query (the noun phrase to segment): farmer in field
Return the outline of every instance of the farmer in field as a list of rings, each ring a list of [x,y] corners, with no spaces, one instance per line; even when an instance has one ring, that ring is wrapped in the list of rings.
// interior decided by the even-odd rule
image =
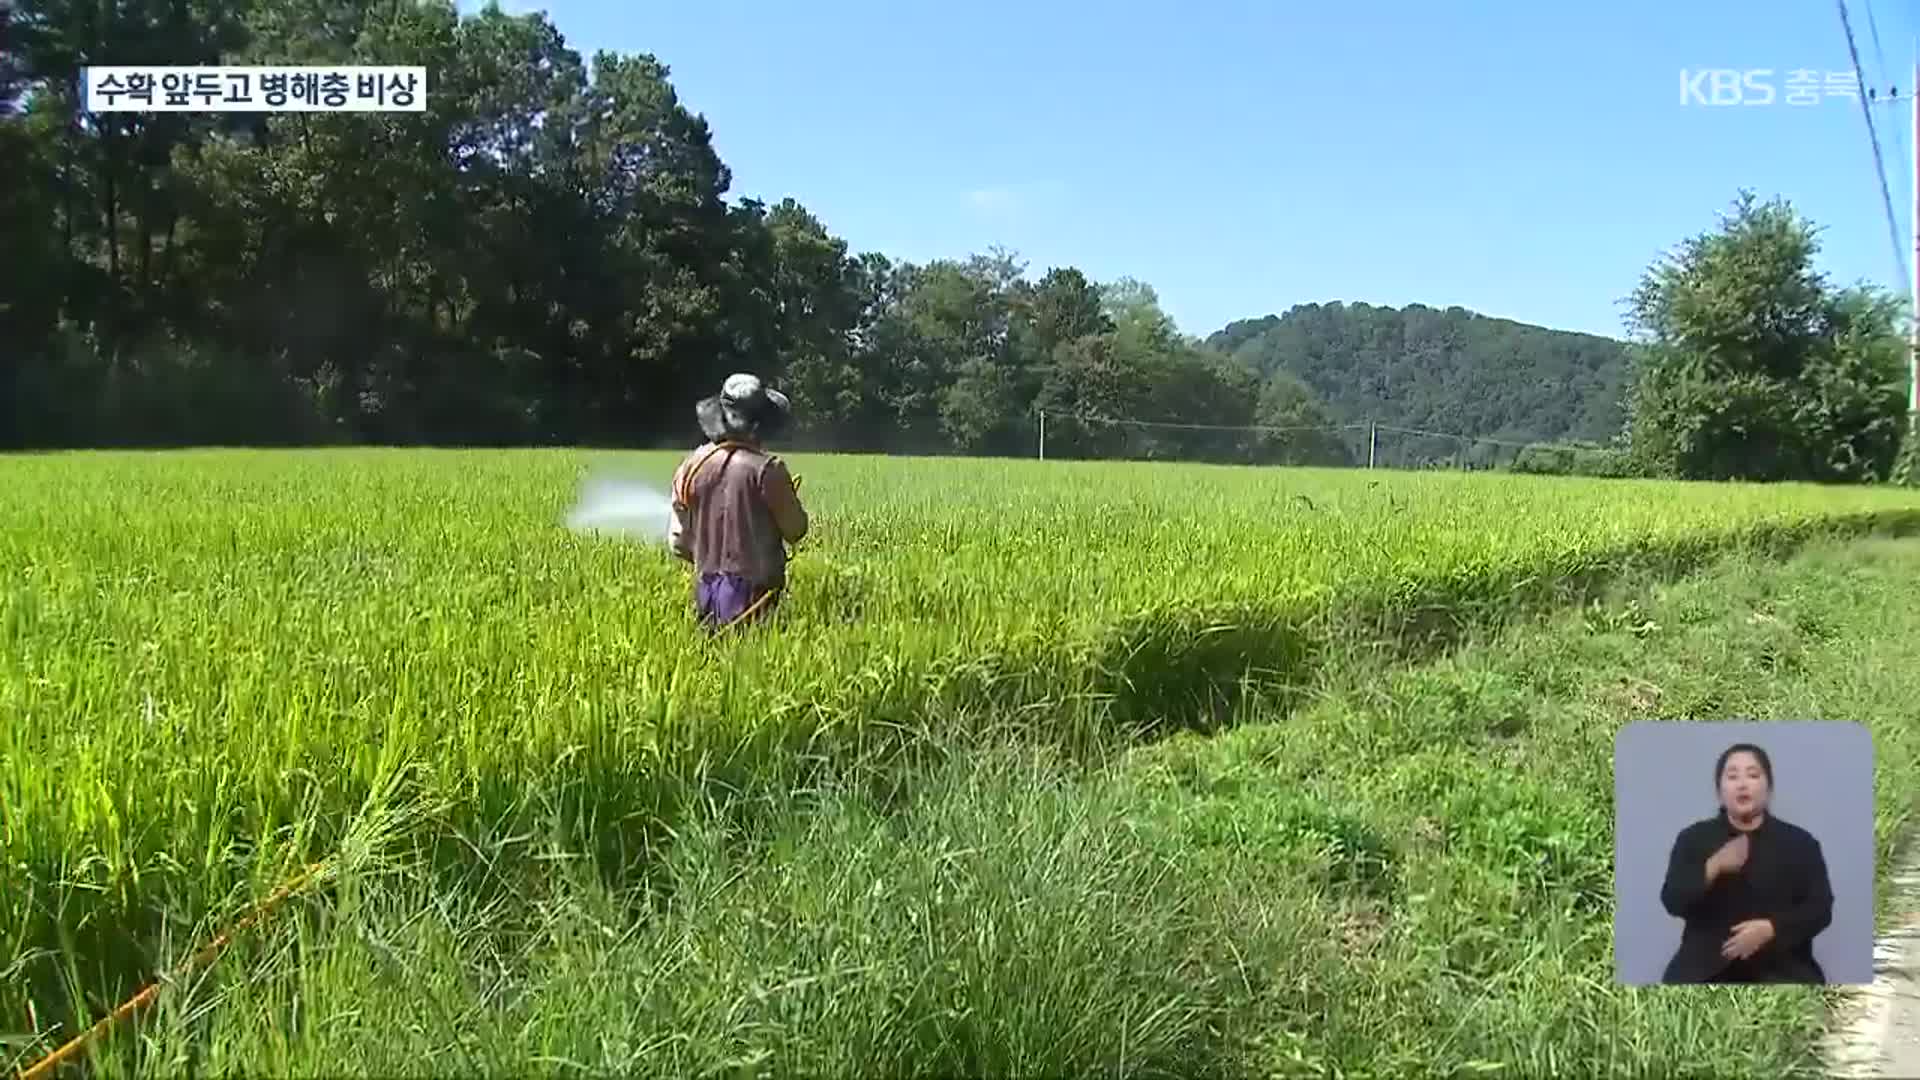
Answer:
[[[669,544],[676,555],[694,565],[696,615],[709,630],[763,618],[772,611],[786,582],[787,544],[797,544],[808,532],[809,518],[797,495],[798,483],[784,463],[767,452],[762,441],[783,429],[791,417],[788,399],[749,373],[729,376],[720,394],[698,401],[694,412],[708,441],[691,453],[674,472]]]

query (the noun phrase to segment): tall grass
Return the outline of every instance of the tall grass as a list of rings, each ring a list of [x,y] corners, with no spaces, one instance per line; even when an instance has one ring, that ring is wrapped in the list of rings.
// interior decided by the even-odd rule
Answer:
[[[1015,743],[1084,756],[1180,728],[1211,728],[1255,700],[1285,702],[1332,650],[1494,616],[1571,581],[1834,529],[1913,521],[1920,499],[1894,491],[1730,486],[1057,463],[796,458],[817,521],[776,628],[715,644],[691,631],[684,571],[657,549],[577,537],[558,527],[585,462],[572,452],[215,452],[53,455],[0,460],[0,565],[11,569],[0,594],[0,949],[0,1026],[98,1013],[214,923],[304,864],[388,835],[420,883],[403,933],[423,933],[423,897],[458,896],[468,911],[440,913],[446,934],[540,935],[542,911],[575,910],[582,891],[673,900],[694,888],[673,861],[711,808],[909,762],[938,776],[940,759]],[[1110,1040],[1144,1069],[1202,1052],[1193,1040],[1220,999],[1209,989],[1162,1017],[1114,1017],[1065,1057],[1021,1047],[1020,1060],[1075,1062]],[[859,1046],[949,1047],[941,1060],[990,1070],[1008,1049],[980,1005],[950,1026],[909,1033],[867,1029]],[[1022,853],[1036,876],[1001,883],[1010,920],[1059,853]],[[849,884],[824,866],[788,883],[823,905]],[[915,956],[910,924],[876,924],[877,947]],[[1139,896],[1153,863],[1116,857],[1113,874],[1141,874],[1113,896]],[[625,463],[663,480],[672,456],[635,455]],[[1137,957],[1213,947],[1149,940]],[[1010,985],[967,990],[1011,1008]],[[661,961],[608,946],[608,964]],[[1138,958],[1114,977],[1148,978]],[[1174,911],[1152,933],[1181,934]]]
[[[178,1065],[192,1059],[209,1072],[337,1072],[412,1075],[540,1073],[970,1076],[1080,1075],[1090,1071],[1174,1077],[1231,1071],[1255,994],[1334,959],[1308,885],[1290,860],[1212,860],[1217,884],[1196,883],[1189,852],[1165,825],[1140,818],[1125,786],[1089,787],[1004,752],[935,768],[907,801],[886,811],[847,790],[765,804],[766,830],[749,845],[737,820],[697,818],[662,857],[663,890],[644,912],[589,875],[557,871],[565,885],[536,907],[540,915],[510,933],[467,893],[392,883],[331,912],[342,933],[317,934],[311,921],[285,950],[255,952],[174,1007],[156,1036]],[[296,1034],[285,1029],[293,1000],[307,1019]],[[204,1031],[188,1035],[194,1013],[205,1012]]]

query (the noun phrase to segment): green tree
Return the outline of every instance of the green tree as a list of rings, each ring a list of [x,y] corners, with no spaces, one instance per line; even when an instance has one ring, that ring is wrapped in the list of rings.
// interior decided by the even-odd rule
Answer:
[[[1010,402],[1001,401],[1012,338],[1012,295],[1022,270],[1010,254],[996,252],[963,260],[938,260],[925,266],[899,268],[886,312],[877,319],[871,345],[887,362],[866,367],[882,375],[876,391],[893,429],[885,436],[890,448],[918,451],[950,450],[961,439],[968,450],[987,451],[1013,421]]]
[[[894,314],[906,275],[882,254],[866,253],[847,262],[843,281],[848,294],[844,299],[852,315],[845,338],[829,350],[814,352],[803,348],[792,355],[785,371],[785,382],[795,404],[797,436],[808,445],[824,449],[863,450],[884,445],[893,426],[884,389],[888,384],[892,354],[887,348],[901,328]]]
[[[1049,455],[1064,457],[1116,458],[1152,454],[1153,436],[1122,421],[1155,420],[1153,400],[1156,380],[1149,353],[1129,348],[1116,333],[1088,334],[1056,346],[1035,406],[1047,414],[1047,446]]]
[[[1160,306],[1156,291],[1148,284],[1132,278],[1124,278],[1101,286],[1102,309],[1123,347],[1150,352],[1161,352],[1171,349],[1179,338],[1176,325]]]
[[[1295,377],[1282,373],[1268,380],[1259,397],[1255,422],[1267,429],[1257,435],[1254,447],[1258,460],[1276,464],[1326,466],[1346,466],[1354,464],[1352,451],[1336,430],[1338,426],[1309,388]]]
[[[0,186],[0,237],[7,237],[7,249],[0,261],[0,401],[0,448],[37,443],[54,434],[41,427],[45,417],[58,414],[47,407],[70,396],[71,390],[56,383],[52,354],[65,261],[54,222],[51,175],[54,168],[22,125],[0,122],[0,174],[14,179]]]
[[[1819,250],[1817,230],[1782,199],[1763,203],[1743,191],[1718,229],[1694,236],[1649,269],[1631,298],[1631,322],[1640,333],[1626,429],[1630,449],[1639,466],[1654,473],[1696,479],[1863,481],[1887,477],[1900,444],[1903,380],[1897,302],[1868,287],[1833,290],[1812,265]]]
[[[1092,334],[1111,332],[1115,326],[1107,313],[1101,290],[1076,268],[1051,268],[1040,280],[1020,295],[1022,323],[1033,362],[1042,362],[1059,344]]]

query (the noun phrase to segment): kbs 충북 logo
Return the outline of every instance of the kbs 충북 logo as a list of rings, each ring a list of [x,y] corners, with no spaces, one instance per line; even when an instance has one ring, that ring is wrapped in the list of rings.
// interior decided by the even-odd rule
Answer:
[[[1802,107],[1816,105],[1829,98],[1840,97],[1857,99],[1861,92],[1861,79],[1856,71],[1828,72],[1806,69],[1791,70],[1705,68],[1680,70],[1680,102],[1682,106],[1762,106],[1780,103]]]

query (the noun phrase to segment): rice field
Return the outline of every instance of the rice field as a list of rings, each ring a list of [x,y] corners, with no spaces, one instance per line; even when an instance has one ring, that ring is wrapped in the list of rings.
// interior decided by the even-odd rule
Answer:
[[[976,772],[1013,746],[1086,763],[1181,731],[1212,733],[1253,707],[1285,714],[1321,667],[1357,652],[1413,656],[1465,628],[1567,597],[1624,570],[1695,565],[1719,553],[1920,521],[1920,496],[1894,490],[1583,481],[1511,476],[970,460],[793,456],[814,523],[775,625],[714,643],[692,630],[687,571],[656,545],[574,534],[561,525],[585,475],[608,468],[664,487],[677,455],[393,450],[56,454],[0,458],[0,1030],[19,1048],[58,1025],[98,1016],[226,918],[306,865],[330,859],[344,877],[411,882],[394,911],[457,896],[470,926],[529,935],[558,898],[592,894],[638,920],[717,815],[858,775],[887,807],[945,776],[971,829],[1041,789]],[[1002,1040],[967,1049],[907,1039],[931,1060],[1121,1068]],[[1138,1028],[1136,1069],[1180,1060],[1207,1017],[1168,1015]],[[785,809],[746,830],[773,852],[740,872],[774,875],[811,842]],[[1063,865],[1114,877],[1108,896],[1155,888],[1152,867],[1099,857],[1103,833]],[[221,1069],[295,1068],[301,1059],[250,1027]],[[1147,979],[1157,956],[1192,948],[1176,919],[1114,971]],[[999,967],[977,952],[971,962],[1014,988],[1031,957]],[[581,1010],[622,996],[578,971]],[[1046,875],[1001,883],[1005,896],[1052,888]],[[671,1004],[688,1017],[718,1003],[694,998]],[[873,1061],[889,1033],[866,1031]],[[472,1060],[484,1072],[527,1062]]]

